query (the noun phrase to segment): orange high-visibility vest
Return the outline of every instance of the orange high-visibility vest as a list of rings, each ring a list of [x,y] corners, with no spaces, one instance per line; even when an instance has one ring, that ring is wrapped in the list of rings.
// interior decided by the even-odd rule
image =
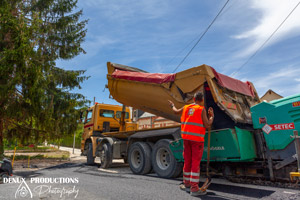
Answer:
[[[181,135],[183,139],[201,142],[204,142],[205,131],[206,131],[203,123],[202,116],[202,112],[204,107],[196,104],[192,104],[184,106],[183,111],[181,118]]]

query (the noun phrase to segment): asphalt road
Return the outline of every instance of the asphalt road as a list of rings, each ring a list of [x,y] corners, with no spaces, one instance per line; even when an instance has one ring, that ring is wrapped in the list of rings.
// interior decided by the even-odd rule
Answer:
[[[132,174],[128,165],[119,161],[115,161],[112,168],[105,170],[100,168],[96,165],[92,166],[85,165],[85,159],[74,156],[72,162],[37,170],[27,170],[23,169],[15,171],[14,176],[10,177],[11,183],[0,184],[0,199],[31,199],[31,194],[33,199],[80,199],[87,200],[91,199],[132,200],[149,199],[166,200],[197,199],[210,200],[214,199],[218,200],[233,199],[239,200],[246,199],[300,199],[300,191],[291,189],[278,188],[252,185],[232,183],[226,180],[219,178],[214,178],[206,196],[193,197],[178,188],[182,180],[181,178],[175,179],[166,179],[158,178],[155,174],[151,174],[144,176]],[[26,185],[21,179],[25,178]]]

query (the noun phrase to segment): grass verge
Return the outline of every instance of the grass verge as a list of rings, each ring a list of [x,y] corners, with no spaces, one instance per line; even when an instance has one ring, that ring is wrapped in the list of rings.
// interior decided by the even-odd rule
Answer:
[[[47,152],[17,152],[17,156],[16,154],[14,160],[24,160],[28,159],[32,160],[37,159],[55,159],[64,160],[68,160],[70,156],[70,152],[66,151],[56,150],[57,151]],[[10,159],[11,161],[13,158],[13,154],[9,153],[11,154],[6,154],[5,157]]]

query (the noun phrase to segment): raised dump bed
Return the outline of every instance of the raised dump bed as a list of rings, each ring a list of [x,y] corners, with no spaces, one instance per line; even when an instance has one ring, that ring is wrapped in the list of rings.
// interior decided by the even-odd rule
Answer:
[[[108,74],[107,73],[108,84],[108,88],[112,97],[119,102],[127,106],[131,106],[135,108],[161,116],[174,121],[180,122],[180,116],[174,114],[168,105],[167,100],[172,100],[178,108],[193,102],[193,97],[194,93],[199,91],[204,92],[206,107],[213,107],[215,112],[214,129],[230,128],[234,128],[235,126],[242,127],[246,125],[252,125],[250,107],[260,102],[259,98],[255,89],[251,82],[243,82],[224,75],[217,72],[211,67],[207,65],[203,65],[191,68],[184,71],[173,74],[148,73],[139,69],[118,64],[107,62]]]

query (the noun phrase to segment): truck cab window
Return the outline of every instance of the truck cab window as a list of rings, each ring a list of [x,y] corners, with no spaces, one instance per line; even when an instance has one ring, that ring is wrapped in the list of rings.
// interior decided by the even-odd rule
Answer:
[[[114,116],[114,111],[112,110],[105,110],[101,109],[100,112],[100,116],[102,117],[113,118]]]
[[[121,118],[121,114],[122,112],[121,111],[117,111],[116,114],[116,118],[119,118],[117,119]],[[125,114],[125,119],[129,119],[129,114],[127,111]]]
[[[87,123],[91,121],[92,117],[92,110],[91,110],[87,112],[86,119],[85,123]]]

